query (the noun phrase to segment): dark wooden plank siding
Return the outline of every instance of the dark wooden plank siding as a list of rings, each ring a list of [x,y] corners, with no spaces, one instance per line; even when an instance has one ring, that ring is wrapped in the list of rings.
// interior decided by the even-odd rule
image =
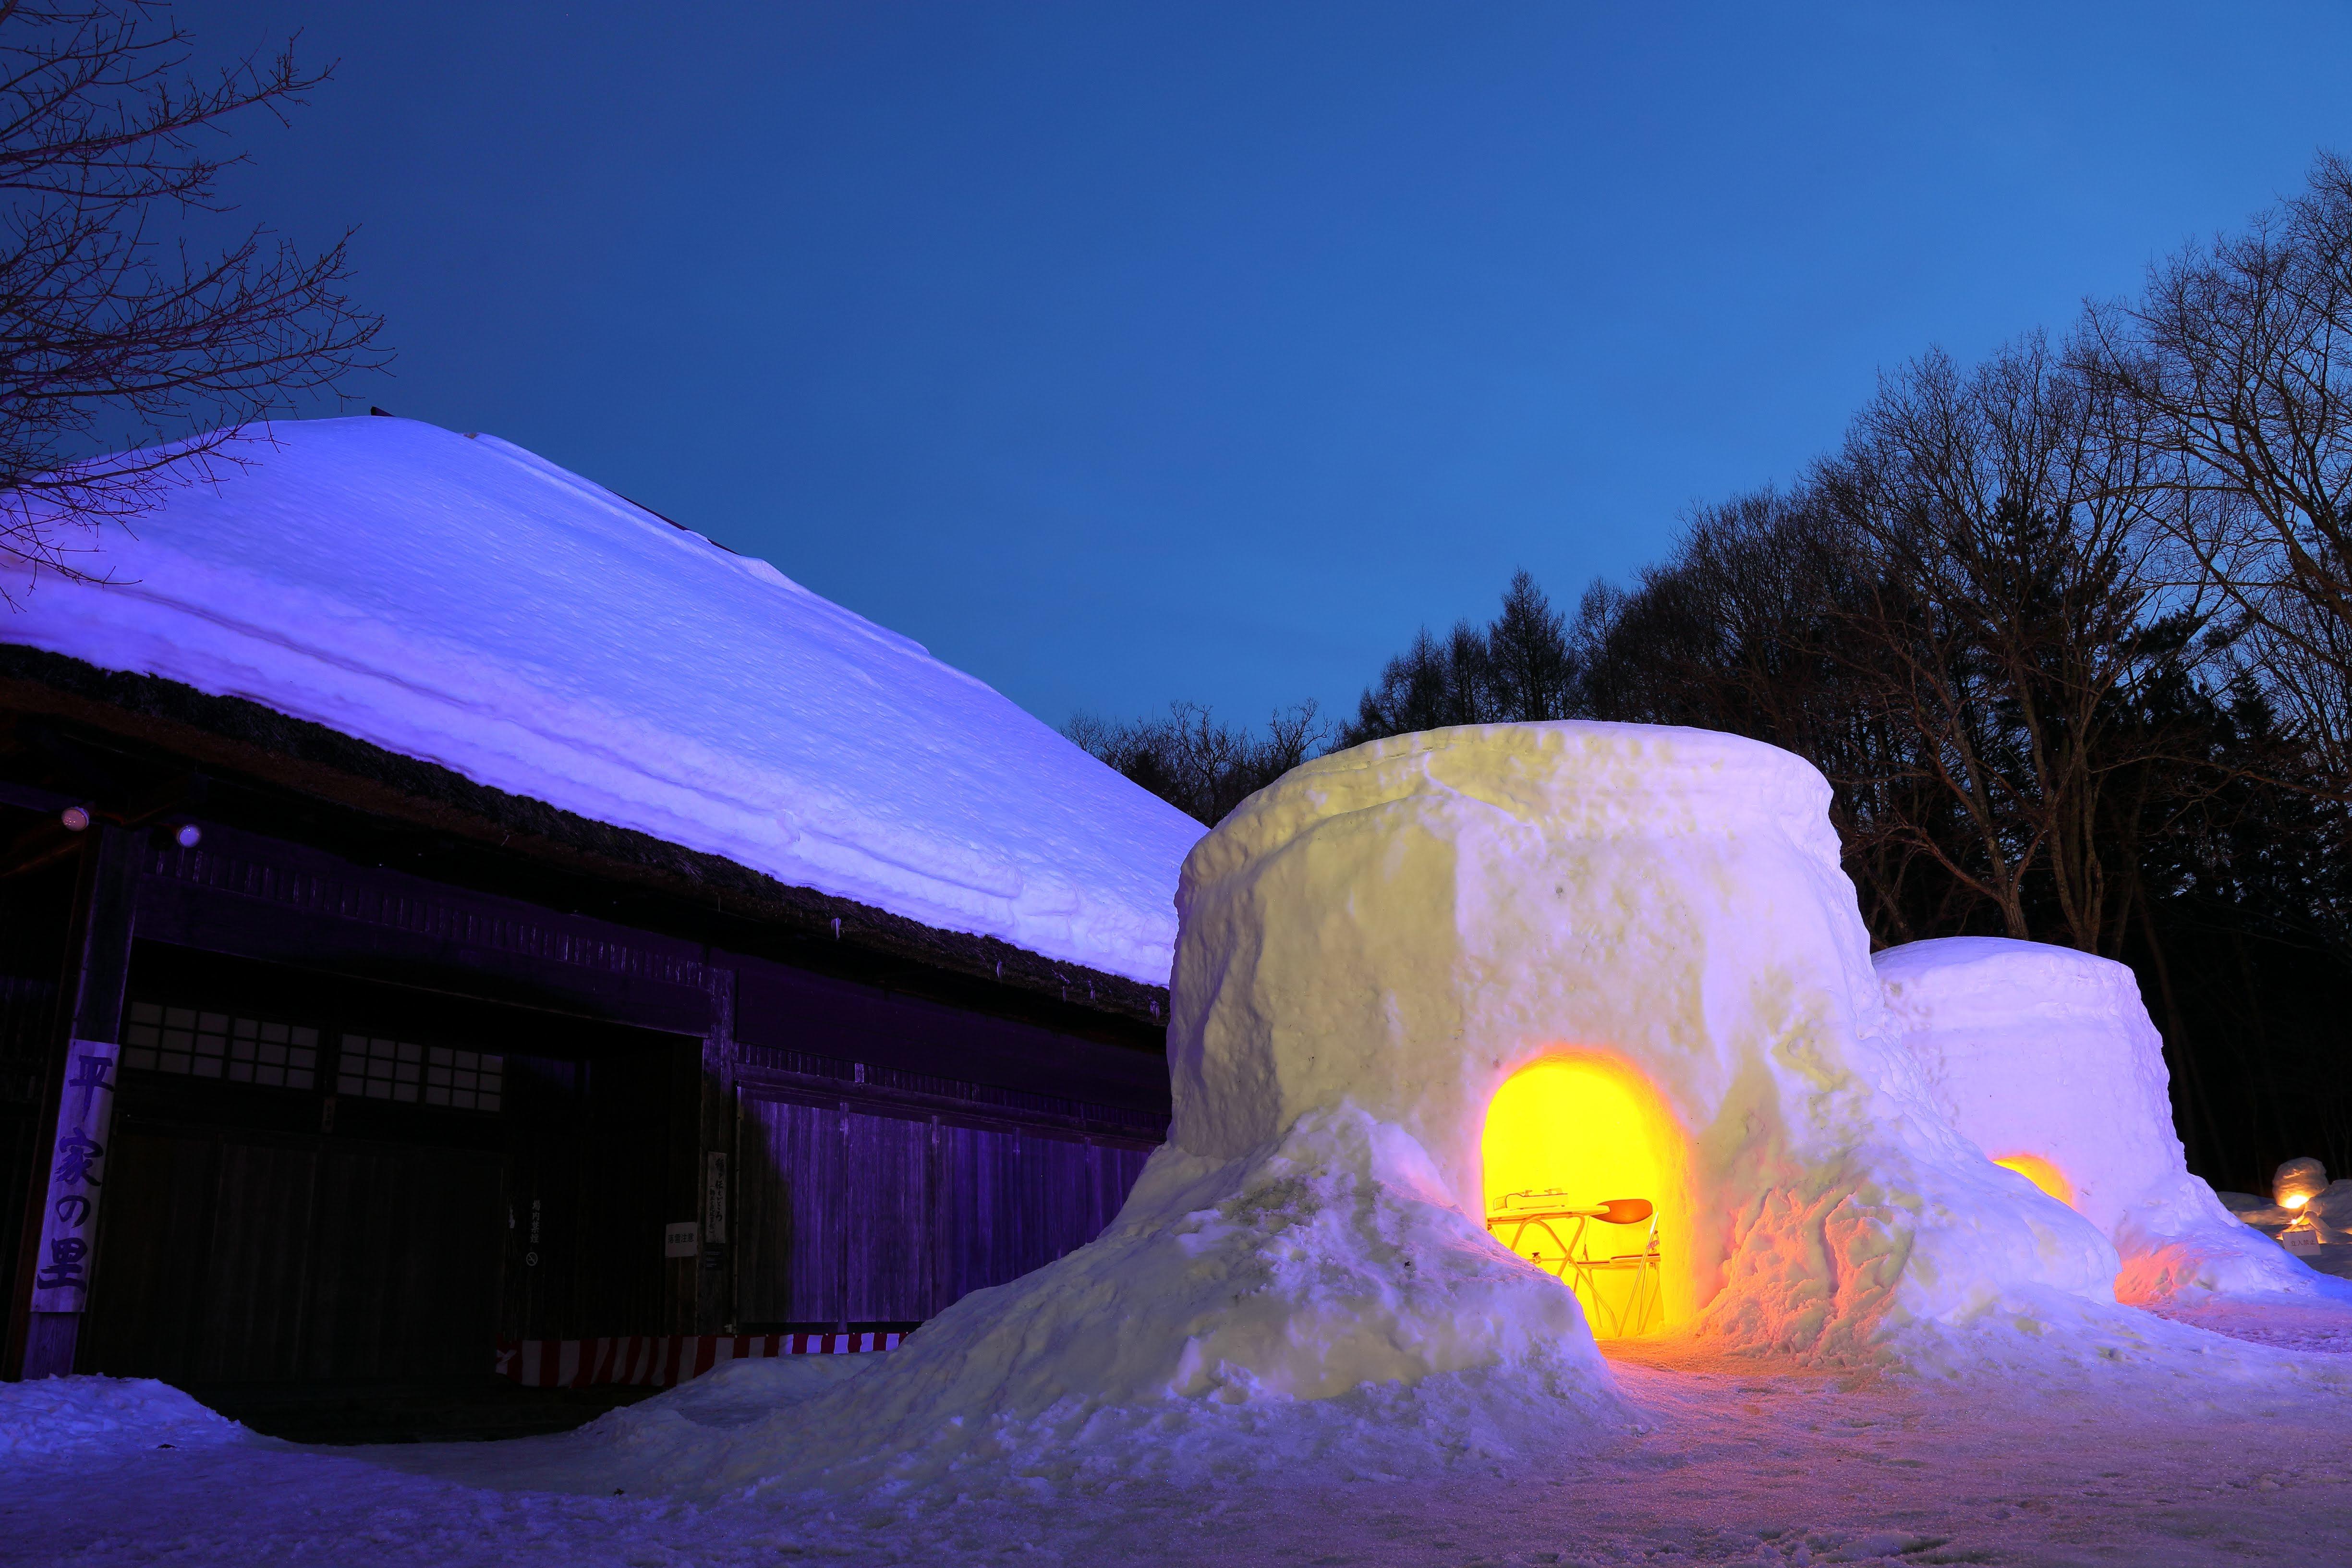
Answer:
[[[855,1103],[746,1099],[739,1150],[739,1318],[745,1323],[910,1322],[929,1319],[970,1291],[1016,1279],[1092,1240],[1123,1203],[1149,1152],[1141,1148]]]
[[[930,1119],[854,1113],[844,1114],[843,1146],[846,1180],[842,1205],[846,1302],[844,1319],[849,1321],[917,1321],[929,1315],[933,1295],[928,1258],[929,1166],[934,1129]]]
[[[1149,1149],[1119,1145],[1104,1147],[1104,1158],[1096,1168],[1097,1189],[1105,1228],[1115,1219],[1140,1177],[1152,1152]]]
[[[157,847],[142,884],[132,998],[310,1030],[319,1041],[316,1077],[301,1085],[205,1079],[152,1062],[126,1075],[86,1370],[209,1382],[481,1373],[496,1339],[564,1339],[753,1325],[920,1322],[973,1289],[1007,1282],[1086,1243],[1117,1212],[1167,1117],[1165,1060],[1116,1028],[1092,1038],[1076,1006],[1020,1018],[960,1006],[337,861],[310,850],[208,827],[201,853]],[[499,1055],[506,1092],[498,1110],[398,1104],[340,1084],[335,1066],[348,1037]],[[732,1208],[727,1234],[692,1258],[664,1258],[664,1225],[702,1217],[711,1154],[724,1155]]]
[[[331,1145],[319,1154],[315,1222],[310,1247],[312,1282],[304,1300],[312,1317],[304,1326],[300,1375],[317,1377],[478,1372],[494,1330],[504,1216],[498,1160],[477,1152]]]
[[[202,847],[184,850],[167,841],[156,843],[143,862],[136,920],[143,938],[205,951],[362,975],[381,975],[394,968],[436,975],[443,984],[490,999],[560,1007],[671,1032],[698,1034],[708,1026],[710,1006],[705,950],[697,944],[343,861],[304,847],[206,824]]]
[[[839,1107],[774,1100],[746,1101],[738,1154],[739,1231],[738,1289],[740,1316],[747,1321],[835,1321],[841,1316],[842,1228],[835,1222],[845,1181]]]
[[[1022,1216],[1016,1196],[1019,1186],[1015,1133],[1010,1130],[945,1124],[940,1128],[939,1186],[932,1196],[933,1247],[942,1265],[931,1308],[938,1311],[970,1291],[1016,1278],[1022,1271]]]
[[[497,1159],[465,1150],[303,1143],[124,1131],[112,1158],[105,1268],[93,1300],[91,1356],[98,1372],[199,1383],[478,1373],[492,1335],[499,1278],[499,1173]]]
[[[297,1376],[302,1362],[306,1253],[316,1248],[313,1217],[318,1160],[310,1151],[229,1142],[215,1144],[215,1192],[203,1287],[190,1303],[206,1330],[198,1358],[185,1374],[195,1378],[283,1380]]]
[[[161,1375],[164,1368],[194,1367],[201,1357],[202,1316],[189,1308],[205,1296],[219,1150],[216,1141],[141,1135],[118,1127],[108,1172],[98,1290],[91,1322],[93,1364],[128,1375]]]
[[[738,958],[735,1034],[739,1043],[752,1049],[802,1053],[959,1080],[982,1082],[1022,1093],[1166,1115],[1169,1091],[1164,1052],[1082,1037],[1019,1020],[992,1016],[753,958]]]

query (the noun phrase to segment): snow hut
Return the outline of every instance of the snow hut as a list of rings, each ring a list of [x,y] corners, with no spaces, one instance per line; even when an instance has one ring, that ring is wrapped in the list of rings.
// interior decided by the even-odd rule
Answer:
[[[1918,942],[1882,952],[1873,960],[1896,1028],[1940,1113],[1986,1155],[2083,1214],[2113,1243],[2120,1258],[2116,1291],[2124,1301],[2150,1302],[2219,1293],[2322,1292],[2321,1277],[2227,1213],[2209,1185],[2188,1171],[2172,1117],[2162,1046],[2129,968],[2064,947],[1996,938],[1956,938]]]
[[[1725,734],[1644,726],[1561,723],[1448,730],[1367,745],[1307,764],[1257,796],[1196,847],[1184,868],[1171,1044],[1174,1146],[1209,1158],[1243,1158],[1310,1111],[1346,1103],[1402,1131],[1428,1155],[1459,1207],[1528,1256],[1554,1250],[1515,1216],[1537,1208],[1570,1216],[1549,1225],[1604,1333],[1636,1281],[1606,1279],[1603,1266],[1649,1254],[1646,1228],[1594,1240],[1610,1200],[1639,1200],[1654,1216],[1659,1319],[1693,1321],[1745,1342],[1836,1347],[1897,1322],[1964,1319],[2007,1292],[2053,1290],[2109,1300],[2114,1253],[2074,1213],[2051,1202],[2025,1201],[1928,1104],[1917,1071],[1890,1034],[1851,885],[1841,871],[1821,775],[1790,753]]]
[[[277,425],[237,445],[219,483],[178,489],[132,530],[102,530],[84,564],[109,583],[6,582],[19,606],[0,619],[0,1261],[13,1289],[5,1372],[95,1371],[220,1384],[488,1371],[496,1346],[737,1333],[890,1331],[1084,1244],[1115,1211],[1166,1124],[1164,1023],[1177,866],[1200,830],[982,684],[780,574],[498,438],[371,416]],[[72,1183],[36,1150],[77,1150]]]
[[[965,1300],[912,1342],[871,1391],[914,1430],[961,1413],[1323,1395],[1455,1373],[1490,1381],[1508,1399],[1595,1401],[1609,1386],[1594,1339],[1685,1323],[1733,1348],[1787,1351],[1836,1365],[2025,1354],[2053,1321],[2115,1321],[2116,1250],[2086,1219],[1990,1163],[1945,1121],[1891,1029],[1817,771],[1786,752],[1717,732],[1566,721],[1452,729],[1382,741],[1309,762],[1252,797],[1193,847],[1183,867],[1169,1047],[1175,1108],[1169,1139],[1098,1242],[1002,1291]]]

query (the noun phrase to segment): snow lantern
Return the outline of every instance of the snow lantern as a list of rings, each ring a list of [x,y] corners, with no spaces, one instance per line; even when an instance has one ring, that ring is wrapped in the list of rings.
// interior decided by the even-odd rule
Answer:
[[[2328,1188],[2324,1164],[2316,1159],[2305,1157],[2291,1160],[2280,1165],[2274,1173],[2273,1186],[2274,1200],[2280,1207],[2301,1210]]]
[[[1687,1321],[1747,1342],[1807,1349],[1859,1348],[1893,1323],[1969,1319],[2012,1289],[2112,1300],[2115,1252],[2069,1208],[2025,1194],[1948,1126],[1891,1032],[1817,771],[1788,752],[1726,734],[1647,726],[1573,722],[1453,729],[1378,742],[1307,763],[1248,800],[1193,849],[1183,870],[1171,1012],[1172,1149],[1206,1160],[1242,1161],[1308,1116],[1352,1107],[1423,1150],[1456,1205],[1498,1240],[1574,1289],[1601,1336]]]
[[[1954,937],[1911,943],[1880,952],[1874,963],[1903,1043],[1916,1062],[1937,1110],[1988,1157],[2089,1218],[2118,1250],[2117,1293],[2126,1302],[2159,1301],[2188,1293],[2309,1289],[2310,1273],[2229,1213],[2206,1184],[2189,1173],[2173,1123],[2161,1044],[2128,967],[2076,950],[2006,939]]]

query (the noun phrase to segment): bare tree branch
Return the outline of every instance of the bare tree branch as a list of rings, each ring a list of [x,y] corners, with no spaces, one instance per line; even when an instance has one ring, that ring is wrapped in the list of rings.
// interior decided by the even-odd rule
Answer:
[[[384,360],[378,320],[349,300],[349,235],[314,255],[257,226],[216,252],[196,250],[173,231],[185,214],[226,212],[217,180],[242,154],[211,153],[231,120],[251,110],[281,119],[329,74],[298,68],[290,43],[270,56],[250,55],[201,80],[188,69],[194,45],[162,7],[137,2],[36,5],[0,0],[0,555],[19,592],[45,572],[82,578],[99,525],[131,520],[173,486],[217,479],[252,425]],[[102,432],[142,452],[94,458]]]

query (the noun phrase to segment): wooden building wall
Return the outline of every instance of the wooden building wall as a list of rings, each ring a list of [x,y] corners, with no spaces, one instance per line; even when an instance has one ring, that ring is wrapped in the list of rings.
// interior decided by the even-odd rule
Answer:
[[[739,1155],[746,1173],[740,1225],[740,1315],[748,1329],[815,1323],[914,1323],[928,1319],[972,1289],[1010,1281],[1090,1241],[1118,1211],[1149,1153],[1139,1143],[980,1121],[967,1116],[753,1094],[743,1100]]]
[[[971,1289],[1013,1279],[1091,1239],[1122,1201],[1166,1125],[1166,1068],[1155,1054],[352,863],[321,850],[207,823],[197,849],[149,835],[142,844],[125,1019],[202,1018],[210,1041],[299,1030],[311,1042],[308,1081],[228,1059],[243,1046],[125,1058],[81,1369],[201,1382],[419,1375],[485,1370],[494,1340],[920,1321]],[[352,1087],[400,1047],[499,1063],[496,1108],[390,1099]],[[663,1226],[692,1219],[703,1227],[698,1257],[665,1258]]]

